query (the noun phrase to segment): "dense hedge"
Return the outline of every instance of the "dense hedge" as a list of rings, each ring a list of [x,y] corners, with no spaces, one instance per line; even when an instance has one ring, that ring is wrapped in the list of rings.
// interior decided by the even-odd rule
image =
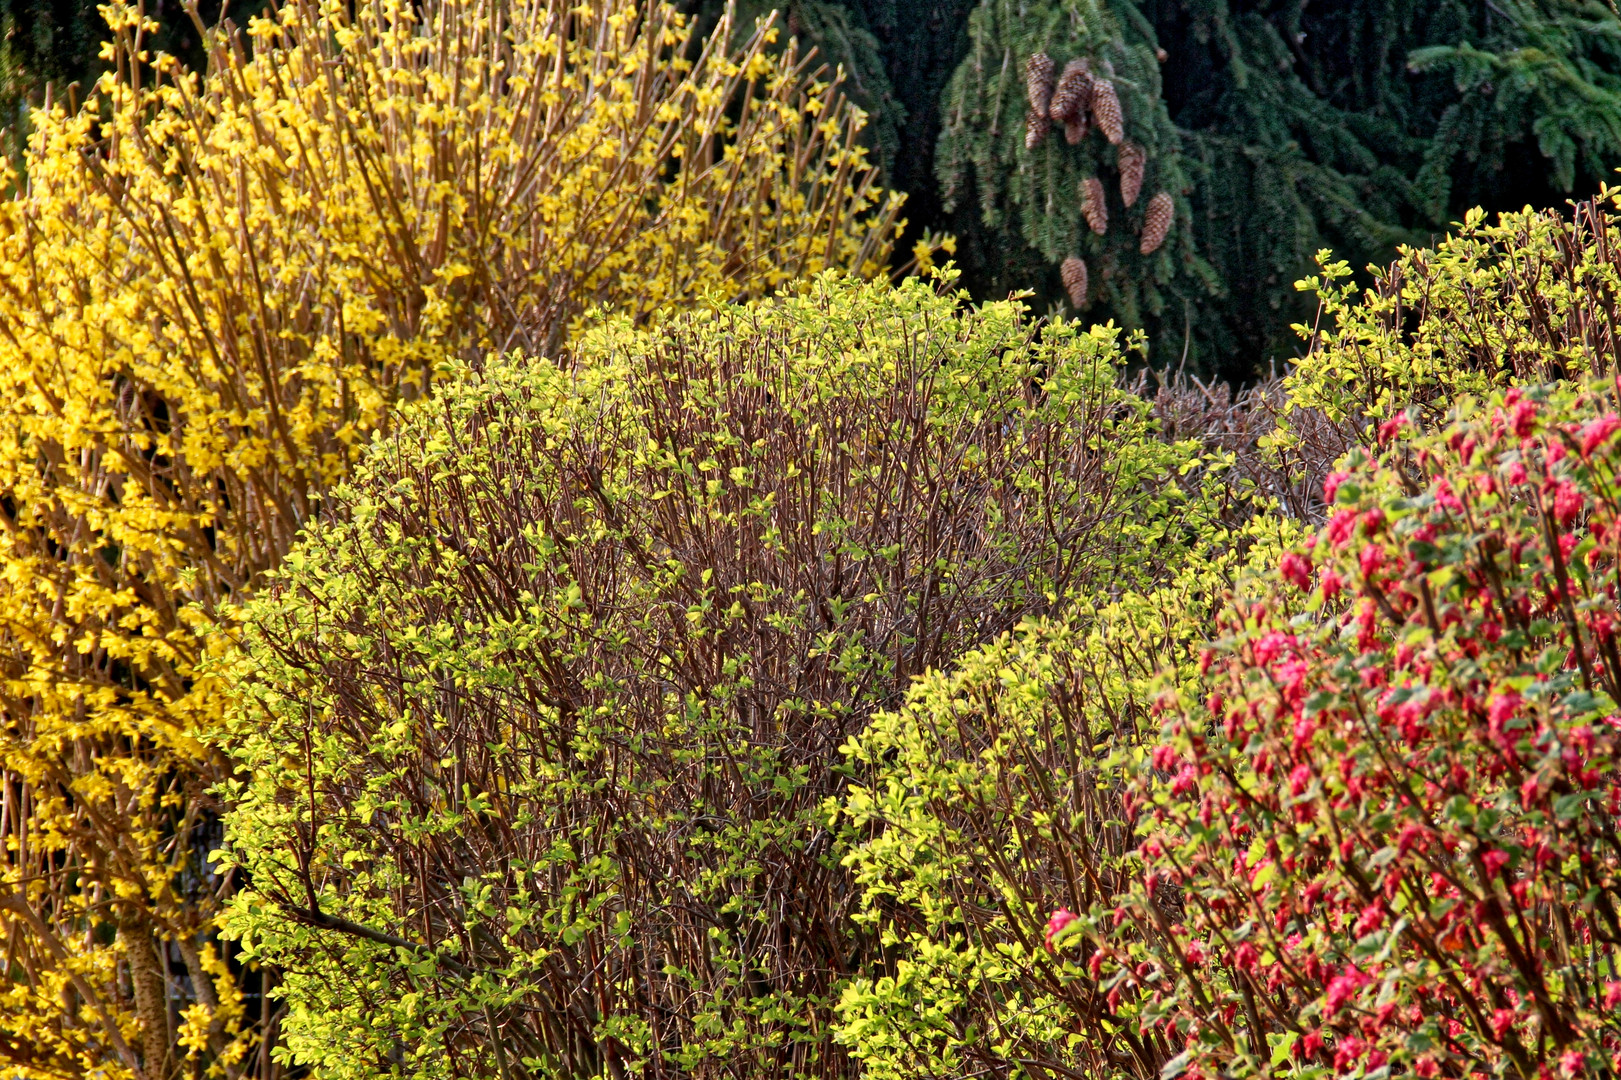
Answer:
[[[1090,636],[1039,628],[921,684],[901,712],[879,719],[850,749],[878,775],[846,800],[851,822],[879,830],[848,857],[864,881],[867,918],[902,949],[893,975],[846,990],[841,1035],[879,1076],[946,1076],[1025,1062],[1097,1075],[1374,1075],[1604,1075],[1621,1049],[1617,950],[1621,945],[1617,676],[1615,576],[1621,491],[1614,464],[1615,389],[1606,382],[1584,390],[1510,391],[1428,433],[1391,421],[1380,458],[1355,457],[1328,484],[1335,513],[1325,528],[1255,566],[1261,575],[1212,605],[1208,591],[1158,594],[1101,614]]]
[[[858,781],[845,797],[837,819],[852,843],[845,860],[863,891],[855,918],[889,947],[884,968],[853,979],[842,991],[836,1037],[861,1060],[865,1076],[894,1080],[1064,1069],[1083,1076],[1121,1076],[1122,1063],[1141,1053],[1137,1033],[1113,1021],[1095,989],[1070,984],[1043,948],[1043,926],[1052,908],[1107,909],[1125,886],[1137,840],[1123,807],[1122,792],[1160,727],[1154,700],[1162,685],[1194,684],[1204,629],[1247,564],[1232,557],[1188,570],[1164,587],[1107,604],[1085,605],[1065,619],[1029,622],[1015,633],[915,683],[903,708],[880,715],[844,748]],[[1279,549],[1278,524],[1264,522],[1251,535],[1255,559]]]
[[[1147,372],[1148,340],[956,295],[957,274],[878,283],[902,225],[858,143],[863,117],[765,27],[734,46],[709,3],[288,0],[238,34],[193,26],[206,72],[155,52],[162,26],[113,3],[108,73],[90,107],[41,111],[0,219],[0,1070],[19,1079],[789,1078],[1612,1077],[1621,1070],[1617,606],[1621,191],[1563,212],[1471,213],[1434,247],[1402,250],[1363,293],[1330,253],[1299,290],[1301,362],[1238,395],[1189,375],[1220,339],[1271,343],[1288,314],[1277,291],[1322,222],[1357,252],[1429,223],[1532,131],[1545,155],[1511,169],[1567,186],[1613,143],[1620,16],[1603,0],[1304,5],[1257,0],[983,0],[970,24],[941,159],[971,256],[1025,272],[1026,240],[1056,262],[1076,306],[1177,325]],[[878,147],[914,146],[881,75],[911,0],[799,0],[785,26],[848,47],[853,90],[879,109]],[[5,12],[66,10],[54,0],[0,0],[0,99],[18,84]],[[1066,66],[1089,111],[1024,117]]]
[[[390,1061],[411,1076],[584,1075],[664,1068],[702,1076],[848,1075],[851,1065],[826,1038],[838,985],[877,960],[881,944],[847,918],[855,895],[821,805],[843,787],[838,748],[878,709],[898,705],[908,681],[1071,597],[1147,583],[1213,527],[1215,472],[1179,480],[1197,451],[1157,440],[1144,403],[1117,386],[1121,360],[1111,331],[1030,322],[1012,302],[972,309],[916,280],[896,288],[823,278],[797,298],[682,317],[651,333],[610,321],[581,337],[567,366],[513,358],[467,368],[379,443],[252,606],[229,744],[246,779],[227,787],[231,854],[253,881],[226,918],[244,953],[284,970],[289,1053],[329,1076],[365,1076]]]

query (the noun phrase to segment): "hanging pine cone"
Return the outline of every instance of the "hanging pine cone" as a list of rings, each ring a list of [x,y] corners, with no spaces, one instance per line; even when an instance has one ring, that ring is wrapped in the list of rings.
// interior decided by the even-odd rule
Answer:
[[[1141,237],[1140,254],[1150,255],[1159,248],[1166,239],[1174,217],[1174,206],[1172,198],[1168,193],[1162,191],[1154,195],[1147,205]]]
[[[1094,233],[1102,235],[1107,231],[1108,215],[1104,185],[1098,177],[1089,177],[1082,184],[1082,213]]]
[[[1047,135],[1051,127],[1051,121],[1045,113],[1039,113],[1033,110],[1027,113],[1025,145],[1027,151],[1034,150]]]
[[[1090,105],[1092,81],[1089,62],[1084,59],[1072,59],[1065,66],[1052,96],[1049,109],[1050,118],[1058,122],[1066,122],[1073,116],[1085,116]]]
[[[1128,208],[1133,206],[1138,199],[1143,182],[1147,155],[1145,149],[1133,140],[1122,143],[1117,153],[1117,159],[1120,176],[1120,191],[1123,203]]]
[[[1036,113],[1047,116],[1054,88],[1054,63],[1047,54],[1039,52],[1029,56],[1026,65],[1027,92],[1030,108]]]
[[[1061,278],[1072,304],[1077,309],[1084,307],[1087,299],[1089,274],[1086,263],[1080,257],[1070,256],[1063,261],[1060,268]]]
[[[1117,94],[1111,82],[1102,78],[1092,81],[1090,105],[1094,123],[1112,145],[1119,145],[1123,138],[1123,117]]]
[[[1078,145],[1083,141],[1089,130],[1089,120],[1077,110],[1077,114],[1072,116],[1064,122],[1064,132],[1066,140],[1070,145]]]

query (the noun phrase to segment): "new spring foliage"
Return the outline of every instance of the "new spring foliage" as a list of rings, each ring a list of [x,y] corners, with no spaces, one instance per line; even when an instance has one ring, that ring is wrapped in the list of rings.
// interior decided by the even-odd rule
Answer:
[[[677,318],[650,334],[613,322],[586,334],[569,369],[510,360],[467,371],[381,443],[252,607],[230,743],[249,780],[231,786],[230,850],[255,883],[233,903],[227,924],[249,953],[286,969],[290,1052],[334,1077],[362,1077],[395,1046],[407,1076],[572,1075],[668,1070],[691,1076],[851,1076],[855,1066],[828,1038],[838,983],[880,961],[875,941],[847,920],[853,890],[821,806],[844,786],[838,746],[902,694],[907,681],[1071,595],[1151,578],[1208,518],[1176,475],[1196,450],[1156,440],[1143,403],[1116,386],[1119,358],[1111,330],[1032,324],[1013,302],[969,310],[917,280],[898,289],[824,277],[804,297]]]

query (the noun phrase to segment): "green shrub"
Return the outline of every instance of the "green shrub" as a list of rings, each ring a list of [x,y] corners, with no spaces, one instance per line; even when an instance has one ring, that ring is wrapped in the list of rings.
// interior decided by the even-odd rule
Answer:
[[[684,1075],[845,1075],[854,1067],[827,1039],[839,985],[876,962],[880,942],[847,917],[857,897],[821,805],[843,788],[838,749],[876,710],[898,705],[908,680],[1079,594],[1146,586],[1210,529],[1220,468],[1201,468],[1193,447],[1157,440],[1144,402],[1121,390],[1114,330],[1031,323],[1013,302],[970,310],[916,280],[900,288],[823,278],[802,295],[675,318],[656,331],[608,321],[582,335],[569,367],[502,359],[456,370],[439,396],[406,412],[394,438],[378,442],[247,613],[247,650],[228,741],[246,779],[227,788],[229,856],[252,878],[226,920],[245,953],[285,971],[287,1054],[329,1076],[618,1075],[659,1064]]]
[[[1417,405],[1426,425],[1440,425],[1464,395],[1482,396],[1511,382],[1542,385],[1550,380],[1614,371],[1621,356],[1621,332],[1617,326],[1616,297],[1621,291],[1621,224],[1615,212],[1621,189],[1608,189],[1595,199],[1577,204],[1569,218],[1556,211],[1524,210],[1489,222],[1480,210],[1470,211],[1456,233],[1428,249],[1403,248],[1393,265],[1377,273],[1374,287],[1360,294],[1350,283],[1350,267],[1321,252],[1319,273],[1296,286],[1319,297],[1319,310],[1313,325],[1295,328],[1309,341],[1308,352],[1284,383],[1292,411],[1318,410],[1372,447],[1374,425]],[[1293,444],[1286,430],[1281,446]]]
[[[1210,623],[1251,562],[1273,554],[1296,530],[1286,522],[1260,518],[1247,529],[1249,553],[1194,561],[1166,587],[1108,604],[1082,605],[1059,620],[1035,622],[915,684],[902,709],[880,715],[844,749],[861,781],[847,792],[839,819],[857,838],[845,859],[863,892],[855,917],[887,946],[885,970],[851,982],[841,997],[839,1034],[874,1080],[1043,1073],[1032,1066],[1056,1066],[1089,1076],[1120,1075],[1124,1062],[1146,1053],[1136,1032],[1112,1018],[1101,994],[1067,984],[1043,947],[1042,924],[1055,906],[1107,907],[1127,883],[1122,871],[1136,845],[1121,795],[1160,734],[1155,699],[1163,687],[1197,684],[1199,652]]]

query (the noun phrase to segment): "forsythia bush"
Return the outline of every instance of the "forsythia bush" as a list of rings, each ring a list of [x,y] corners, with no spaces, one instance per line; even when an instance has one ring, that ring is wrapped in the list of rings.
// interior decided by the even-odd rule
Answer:
[[[232,901],[226,924],[244,952],[285,972],[287,1052],[325,1077],[368,1077],[381,1067],[410,1076],[849,1076],[855,1066],[828,1039],[837,985],[877,961],[881,946],[847,918],[855,895],[821,805],[843,787],[838,747],[917,676],[1074,595],[1148,581],[1211,525],[1203,496],[1176,480],[1194,449],[1157,440],[1144,403],[1117,387],[1120,359],[1113,329],[1032,323],[1013,302],[968,310],[918,280],[894,289],[827,277],[801,297],[674,318],[652,333],[611,321],[583,335],[566,367],[497,359],[466,369],[378,443],[251,606],[227,741],[246,779],[227,784],[229,857],[252,883]]]
[[[765,30],[732,48],[727,20],[702,40],[672,6],[628,0],[433,0],[421,4],[290,0],[239,32],[212,31],[206,75],[144,50],[148,22],[122,2],[108,6],[113,70],[81,113],[36,113],[22,193],[0,206],[0,693],[6,851],[0,894],[7,963],[0,970],[0,1071],[25,1076],[169,1077],[186,1068],[234,1077],[266,1065],[251,1043],[278,1022],[264,981],[219,952],[209,931],[233,879],[205,858],[220,836],[211,786],[227,768],[203,740],[220,714],[223,686],[204,667],[230,643],[235,606],[284,552],[396,402],[419,394],[456,359],[510,348],[557,349],[588,304],[609,303],[637,318],[706,295],[755,295],[822,266],[877,273],[895,233],[896,201],[883,202],[854,139],[861,118],[789,52],[771,55]]]
[[[870,914],[907,953],[894,978],[845,995],[844,1038],[878,1066],[924,1062],[909,1075],[963,1075],[964,1043],[1004,1067],[1020,1061],[1126,1076],[1610,1076],[1621,1066],[1621,770],[1621,663],[1615,636],[1621,506],[1614,385],[1501,393],[1427,433],[1396,417],[1385,424],[1381,456],[1354,455],[1328,482],[1333,515],[1324,530],[1272,559],[1270,573],[1221,604],[1208,632],[1217,638],[1196,665],[1185,650],[1157,681],[1137,681],[1133,713],[1067,675],[1094,654],[1059,638],[1018,661],[1014,716],[1126,718],[1087,731],[1096,765],[1057,771],[1067,784],[1055,792],[999,754],[926,769],[927,753],[903,752],[949,717],[987,717],[970,680],[915,694],[907,712],[875,725],[857,748],[886,771],[885,797],[857,789],[847,811],[886,828],[850,857],[863,869]],[[925,887],[936,860],[962,852],[987,881],[969,897]],[[920,1022],[906,1000],[954,968],[965,977]],[[983,837],[965,829],[1016,796],[1032,808]],[[1025,721],[1026,740],[1055,740],[1056,753],[1085,754],[1082,741]],[[1042,890],[1054,909],[1041,941],[1029,910]],[[1124,631],[1099,630],[1121,650],[1143,633],[1141,616]],[[1033,1051],[1008,1037],[1038,1032]],[[915,812],[931,789],[935,810]]]

